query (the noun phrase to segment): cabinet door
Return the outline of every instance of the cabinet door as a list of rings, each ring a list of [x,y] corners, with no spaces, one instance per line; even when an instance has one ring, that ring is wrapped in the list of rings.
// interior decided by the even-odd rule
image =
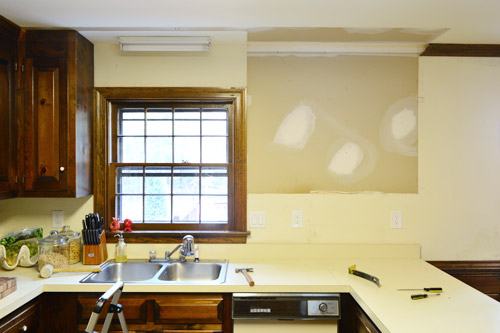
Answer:
[[[25,114],[24,135],[25,159],[24,164],[25,170],[25,194],[37,196],[51,195],[58,196],[58,191],[61,196],[67,195],[68,187],[68,146],[70,138],[68,134],[67,81],[67,60],[63,58],[26,58],[25,65]]]
[[[15,180],[17,164],[17,145],[16,128],[17,128],[15,103],[16,99],[16,89],[15,66],[17,54],[17,40],[19,33],[18,28],[11,23],[5,20],[0,15],[0,199],[12,197],[16,196],[16,187]]]
[[[40,312],[38,299],[31,302],[17,310],[0,321],[0,332],[10,333],[27,332],[38,332],[39,330]]]

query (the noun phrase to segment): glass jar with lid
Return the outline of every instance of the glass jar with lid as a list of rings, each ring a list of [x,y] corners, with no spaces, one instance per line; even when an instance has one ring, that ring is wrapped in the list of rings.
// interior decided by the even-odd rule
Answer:
[[[63,237],[67,237],[69,240],[69,264],[75,264],[81,261],[81,240],[80,233],[71,230],[69,225],[67,225],[62,228],[64,229],[58,234]]]
[[[49,236],[40,240],[39,241],[39,247],[38,268],[39,270],[44,266],[48,264],[52,265],[54,269],[55,268],[67,268],[69,264],[69,241],[68,237],[61,237],[56,230],[51,231]]]

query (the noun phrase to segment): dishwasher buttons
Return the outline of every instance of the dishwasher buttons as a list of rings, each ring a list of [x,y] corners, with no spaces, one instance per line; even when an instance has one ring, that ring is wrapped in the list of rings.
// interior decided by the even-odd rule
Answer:
[[[338,300],[307,300],[308,312],[308,316],[339,316],[339,304]]]

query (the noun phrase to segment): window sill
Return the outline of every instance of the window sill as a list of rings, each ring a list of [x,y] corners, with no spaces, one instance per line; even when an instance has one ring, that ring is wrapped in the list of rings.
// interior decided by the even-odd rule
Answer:
[[[250,231],[197,231],[193,230],[183,231],[182,230],[176,231],[147,231],[141,230],[139,231],[127,232],[125,237],[126,243],[181,243],[184,236],[188,234],[194,236],[196,243],[242,243],[246,243],[247,238],[250,234]],[[107,231],[106,234],[106,243],[116,243],[118,238],[113,236],[119,233]]]

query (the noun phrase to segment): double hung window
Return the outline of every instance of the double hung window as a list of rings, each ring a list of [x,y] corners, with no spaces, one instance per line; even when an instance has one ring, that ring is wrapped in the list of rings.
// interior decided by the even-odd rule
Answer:
[[[104,190],[107,204],[101,207],[108,220],[113,217],[132,220],[134,233],[139,234],[141,239],[152,237],[154,232],[161,236],[173,231],[200,232],[199,236],[210,238],[210,231],[220,241],[226,235],[234,240],[234,234],[246,232],[246,152],[243,103],[245,91],[239,90],[208,91],[165,89],[155,93],[155,98],[151,98],[149,88],[143,88],[126,99],[120,88],[98,88],[104,110],[97,110],[102,120],[95,125],[106,128],[107,135],[100,139],[106,141],[106,155],[98,164],[105,164],[107,184]],[[142,90],[143,97],[137,98]]]

